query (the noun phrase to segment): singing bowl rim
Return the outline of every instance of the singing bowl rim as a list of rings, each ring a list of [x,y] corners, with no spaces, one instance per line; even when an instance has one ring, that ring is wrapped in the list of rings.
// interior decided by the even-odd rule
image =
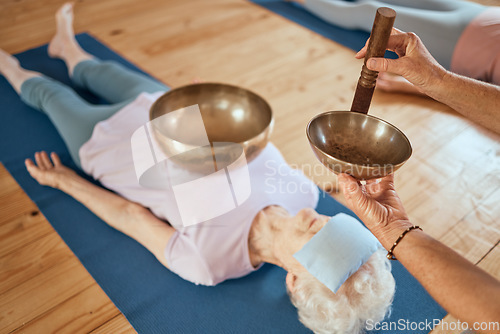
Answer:
[[[149,121],[154,120],[153,116],[153,112],[160,103],[171,95],[181,90],[198,86],[219,86],[228,87],[232,89],[240,90],[252,95],[262,102],[265,106],[269,114],[269,120],[264,128],[257,134],[244,141],[234,142],[235,143],[243,145],[245,147],[248,143],[257,138],[267,133],[266,140],[269,141],[269,138],[273,129],[275,119],[273,111],[269,103],[263,97],[256,93],[246,88],[234,85],[224,83],[212,82],[204,82],[200,83],[188,84],[171,89],[160,96],[152,105],[149,110]],[[190,145],[171,138],[168,139],[180,143],[184,145]],[[161,115],[156,117],[163,116]]]
[[[310,133],[311,125],[314,121],[321,117],[334,114],[348,114],[355,117],[371,118],[378,122],[383,123],[388,126],[392,129],[397,133],[401,135],[407,145],[408,151],[404,159],[396,164],[386,164],[393,166],[393,171],[395,171],[401,167],[412,155],[413,151],[410,141],[407,137],[402,131],[392,124],[380,118],[367,114],[349,111],[328,111],[319,114],[313,117],[308,123],[306,127],[306,134],[309,142],[312,147],[316,156],[319,153],[335,161],[350,167],[356,167],[358,171],[361,168],[364,172],[377,170],[381,169],[381,166],[364,165],[356,164],[336,158],[320,149],[315,143],[311,137]],[[363,172],[358,174],[364,174]]]

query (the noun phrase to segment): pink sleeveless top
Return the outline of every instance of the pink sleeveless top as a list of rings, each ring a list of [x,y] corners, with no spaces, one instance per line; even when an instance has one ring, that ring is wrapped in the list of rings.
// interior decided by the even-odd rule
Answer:
[[[500,85],[500,7],[489,7],[470,22],[462,34],[454,50],[451,65],[451,70],[456,73],[469,77],[498,85]]]

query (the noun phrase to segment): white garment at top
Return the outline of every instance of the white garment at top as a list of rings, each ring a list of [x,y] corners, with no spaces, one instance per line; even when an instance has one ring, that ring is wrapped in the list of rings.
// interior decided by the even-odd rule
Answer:
[[[235,209],[224,214],[193,226],[183,227],[173,191],[148,188],[140,185],[134,169],[131,146],[131,138],[134,131],[148,122],[148,113],[151,106],[162,93],[153,94],[143,93],[134,101],[108,119],[97,124],[94,129],[91,139],[82,146],[79,153],[83,170],[108,188],[128,199],[149,208],[160,219],[167,220],[177,231],[169,242],[165,250],[165,256],[170,269],[185,279],[197,284],[214,285],[227,279],[241,277],[254,270],[250,262],[248,248],[248,233],[254,217],[262,209],[270,205],[280,205],[294,215],[303,208],[315,208],[318,200],[318,188],[299,171],[290,168],[274,145],[269,144],[260,155],[248,164],[251,187],[250,197]]]

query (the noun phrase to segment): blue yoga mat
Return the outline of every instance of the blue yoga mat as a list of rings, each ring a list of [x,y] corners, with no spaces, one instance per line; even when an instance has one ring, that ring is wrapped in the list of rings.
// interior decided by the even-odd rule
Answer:
[[[23,160],[40,150],[54,151],[60,154],[64,163],[74,167],[62,140],[46,116],[22,103],[17,95],[4,78],[0,76],[0,160],[6,167],[101,287],[139,333],[311,333],[297,321],[296,311],[290,302],[285,290],[285,270],[271,265],[265,265],[259,270],[241,279],[229,280],[215,287],[198,286],[183,280],[162,266],[148,251],[133,240],[108,226],[82,205],[60,191],[38,185],[25,170]],[[390,321],[428,322],[442,317],[445,313],[399,263],[395,262],[392,269],[398,284]],[[71,86],[63,61],[48,58],[45,45],[16,55],[25,68],[41,72]],[[84,49],[102,59],[114,60],[134,69],[138,69],[102,44],[87,34],[80,34],[77,39]],[[339,212],[352,213],[323,192],[317,210],[325,215],[333,215]],[[75,89],[93,104],[102,102],[90,93]],[[378,330],[372,333],[398,333],[399,331]],[[411,333],[426,333],[430,330],[412,330]]]
[[[366,41],[369,37],[370,33],[360,30],[355,30],[345,29],[325,21],[306,10],[303,6],[294,2],[289,2],[282,0],[250,0],[253,2],[269,10],[303,26],[331,40],[343,45],[356,51],[358,51],[364,46]],[[395,53],[387,51],[384,57],[391,58],[398,58]],[[348,0],[343,1],[354,2]],[[343,0],[335,0],[339,1]]]

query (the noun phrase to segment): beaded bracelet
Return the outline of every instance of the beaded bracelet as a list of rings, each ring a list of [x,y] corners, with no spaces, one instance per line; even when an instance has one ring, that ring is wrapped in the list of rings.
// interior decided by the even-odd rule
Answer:
[[[400,235],[391,248],[388,252],[387,254],[387,258],[390,260],[396,260],[398,259],[394,256],[393,252],[395,248],[398,244],[404,237],[407,233],[414,229],[418,229],[423,230],[418,226],[412,226],[408,228]]]

